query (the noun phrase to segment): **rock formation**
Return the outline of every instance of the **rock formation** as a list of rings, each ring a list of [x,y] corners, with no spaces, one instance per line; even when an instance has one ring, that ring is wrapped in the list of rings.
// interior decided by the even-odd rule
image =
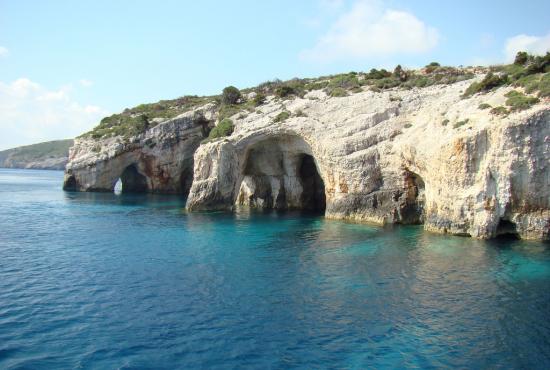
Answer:
[[[322,212],[329,218],[386,224],[422,224],[428,230],[487,239],[507,232],[527,239],[550,240],[550,106],[547,98],[525,111],[499,116],[479,108],[479,104],[504,105],[509,86],[466,99],[460,97],[471,81],[409,90],[394,89],[382,92],[363,91],[344,97],[330,97],[321,91],[311,91],[302,98],[282,100],[271,97],[253,113],[232,116],[236,128],[231,136],[202,144],[206,125],[217,117],[208,105],[158,125],[125,145],[113,138],[98,142],[91,139],[79,139],[71,151],[65,182],[66,189],[111,191],[119,176],[137,191],[147,191],[186,194],[192,179],[187,205],[188,210],[231,210],[238,206],[284,209],[305,209]],[[291,117],[275,123],[275,117],[285,110]]]
[[[118,180],[122,181],[123,192],[144,192],[174,194],[188,193],[193,176],[193,156],[205,134],[208,123],[206,116],[212,116],[207,105],[201,110],[188,112],[176,118],[160,124],[140,135],[125,141],[118,137],[110,138],[99,141],[89,138],[77,138],[69,154],[69,162],[66,168],[64,190],[112,192]]]

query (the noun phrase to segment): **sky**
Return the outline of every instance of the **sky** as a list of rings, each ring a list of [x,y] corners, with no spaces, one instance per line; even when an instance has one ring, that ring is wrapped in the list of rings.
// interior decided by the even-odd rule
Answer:
[[[314,0],[152,1],[98,0],[62,1],[0,0],[0,150],[44,141],[74,137],[94,127],[102,117],[139,104],[188,95],[217,95],[225,86],[250,87],[268,80],[315,76],[352,71],[367,71],[373,68],[394,68],[397,63],[409,68],[421,67],[435,60],[446,65],[485,65],[509,62],[519,49],[541,54],[550,49],[550,0],[515,1],[355,0]]]

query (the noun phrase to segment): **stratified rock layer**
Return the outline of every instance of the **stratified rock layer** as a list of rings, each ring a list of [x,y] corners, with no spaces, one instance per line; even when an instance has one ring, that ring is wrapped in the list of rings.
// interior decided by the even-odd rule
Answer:
[[[386,224],[391,223],[423,223],[428,230],[489,239],[501,233],[509,233],[531,239],[548,239],[550,224],[549,150],[550,132],[550,111],[546,101],[529,110],[502,118],[477,108],[479,104],[486,102],[496,106],[504,104],[506,89],[462,100],[460,94],[470,82],[443,87],[434,87],[420,90],[379,93],[365,92],[342,98],[330,98],[321,93],[290,101],[272,102],[240,121],[233,135],[223,140],[201,146],[195,156],[194,181],[188,201],[188,210],[232,209],[236,205],[249,205],[272,208],[302,208],[300,201],[303,181],[299,177],[299,160],[304,156],[313,156],[326,193],[326,217]],[[295,114],[282,123],[274,123],[273,119],[283,109]]]
[[[124,190],[131,192],[142,192],[176,194],[188,192],[193,176],[193,155],[203,139],[208,122],[203,111],[192,111],[158,125],[141,135],[125,141],[118,137],[106,139],[98,141],[91,138],[77,138],[74,145],[71,149],[65,175],[64,190],[113,192],[118,179],[122,180]]]
[[[324,212],[326,217],[383,224],[399,223],[414,224],[423,223],[427,230],[484,238],[510,233],[522,238],[548,240],[550,236],[550,106],[547,99],[529,109],[502,117],[478,108],[479,104],[504,105],[504,95],[511,88],[502,88],[490,93],[462,100],[461,95],[471,81],[445,86],[436,86],[422,89],[375,92],[367,91],[340,98],[332,98],[319,91],[291,100],[270,99],[253,113],[233,117],[236,127],[232,136],[199,146],[202,128],[187,117],[183,125],[172,123],[162,124],[148,132],[130,149],[105,151],[103,156],[90,152],[92,141],[79,141],[71,152],[66,180],[73,176],[78,190],[110,190],[127,165],[135,164],[139,172],[146,175],[149,191],[182,192],[181,174],[187,171],[194,151],[193,181],[187,204],[189,210],[230,210],[237,206],[285,209],[310,209]],[[282,110],[292,113],[286,121],[275,123],[274,119]],[[152,148],[144,144],[149,140],[157,144]]]

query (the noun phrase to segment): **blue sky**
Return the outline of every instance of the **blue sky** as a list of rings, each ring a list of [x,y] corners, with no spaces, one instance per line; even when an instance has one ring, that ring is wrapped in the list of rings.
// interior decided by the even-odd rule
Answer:
[[[452,65],[503,63],[518,48],[541,52],[550,48],[550,1],[476,1],[444,2],[440,1],[318,0],[292,1],[102,1],[32,1],[0,0],[0,149],[52,139],[72,137],[94,126],[101,117],[141,103],[173,98],[188,94],[216,94],[229,84],[239,87],[249,87],[274,78],[306,77],[378,67],[392,68],[398,63],[411,68],[435,61]]]

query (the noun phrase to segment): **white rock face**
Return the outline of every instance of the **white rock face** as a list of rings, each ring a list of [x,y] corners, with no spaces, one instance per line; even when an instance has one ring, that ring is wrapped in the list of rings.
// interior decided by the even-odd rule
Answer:
[[[300,175],[303,159],[311,157],[324,186],[324,200],[314,194],[317,202],[326,201],[325,217],[386,224],[391,223],[423,223],[428,230],[489,239],[501,233],[514,233],[526,239],[550,239],[550,107],[548,99],[525,111],[503,118],[478,109],[479,104],[504,105],[507,88],[461,100],[461,94],[472,81],[446,86],[436,86],[422,89],[376,93],[368,91],[341,98],[330,98],[320,91],[310,93],[303,99],[270,102],[242,119],[234,118],[236,129],[232,136],[199,147],[195,155],[194,179],[187,205],[189,210],[232,209],[238,205],[265,208],[308,208],[307,198],[318,191],[318,186],[303,188],[310,177]],[[273,123],[273,117],[285,110],[295,114],[282,123]]]
[[[207,106],[200,110],[189,112],[160,124],[125,143],[119,136],[98,141],[90,138],[77,138],[69,154],[69,162],[66,167],[64,189],[68,190],[112,192],[119,177],[123,183],[123,187],[130,191],[160,193],[180,193],[188,191],[193,177],[193,155],[204,136],[210,113]]]
[[[286,209],[296,208],[324,211],[325,217],[382,224],[399,223],[423,223],[427,230],[488,239],[502,233],[512,233],[527,239],[550,240],[550,101],[546,99],[529,109],[502,117],[478,108],[479,104],[504,105],[506,88],[462,100],[461,95],[471,80],[450,85],[419,89],[376,92],[367,91],[340,98],[327,97],[322,91],[312,91],[303,98],[282,101],[271,97],[253,113],[232,116],[236,128],[231,136],[200,145],[204,132],[204,119],[197,119],[195,111],[159,125],[133,140],[133,144],[119,144],[116,138],[100,141],[78,140],[72,149],[66,175],[65,187],[70,189],[111,191],[117,179],[125,172],[138,191],[185,193],[192,175],[193,180],[187,203],[188,210],[231,210],[238,206]],[[275,123],[274,118],[285,110],[292,115],[283,122]],[[198,109],[213,120],[211,107]]]

